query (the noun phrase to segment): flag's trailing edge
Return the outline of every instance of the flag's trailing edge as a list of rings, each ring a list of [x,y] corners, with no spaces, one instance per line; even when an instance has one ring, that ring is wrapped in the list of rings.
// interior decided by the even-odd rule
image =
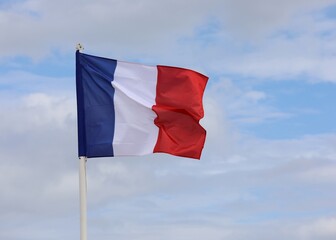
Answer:
[[[182,68],[165,66],[149,66],[125,62],[84,54],[76,51],[76,80],[77,102],[79,156],[94,157],[141,155],[159,152],[185,157],[200,159],[206,136],[206,132],[199,123],[204,114],[202,100],[208,77],[192,70]]]

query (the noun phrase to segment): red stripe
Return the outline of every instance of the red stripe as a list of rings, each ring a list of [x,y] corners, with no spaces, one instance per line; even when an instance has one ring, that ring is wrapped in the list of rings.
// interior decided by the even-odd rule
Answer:
[[[164,152],[174,155],[199,159],[205,142],[206,132],[198,122],[204,115],[202,100],[204,91],[208,78],[201,74],[191,70],[173,67],[162,66],[158,66],[158,79],[156,93],[156,104],[153,108],[157,115],[157,117],[154,122],[159,128],[159,136],[153,152]]]

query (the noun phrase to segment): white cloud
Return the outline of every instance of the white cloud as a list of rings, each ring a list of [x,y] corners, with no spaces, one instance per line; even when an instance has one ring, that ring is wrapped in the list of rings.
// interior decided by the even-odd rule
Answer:
[[[307,224],[299,228],[299,233],[302,237],[302,238],[306,240],[313,239],[326,239],[330,240],[336,237],[336,218],[322,218]]]
[[[232,24],[232,28],[236,28],[242,34],[237,34],[227,26],[220,19],[211,20],[186,38],[180,49],[185,62],[193,55],[191,62],[197,66],[201,66],[210,72],[215,72],[219,75],[234,75],[251,79],[251,81],[262,80],[291,80],[296,79],[314,82],[326,81],[335,83],[335,54],[336,50],[334,44],[336,31],[335,26],[335,20],[323,16],[323,4],[309,2],[311,6],[302,6],[300,1],[293,1],[293,8],[286,8],[290,13],[280,11],[281,8],[275,8],[278,4],[271,1],[264,5],[255,2],[246,3],[246,11],[253,11],[254,8],[261,12],[264,6],[266,17],[262,15],[258,16],[251,14],[246,16],[233,11],[233,15],[246,21],[246,25],[251,30],[239,28],[245,24],[236,25]],[[243,19],[249,17],[259,19],[259,23],[251,19]],[[277,15],[280,19],[272,21]],[[275,15],[268,18],[267,14]],[[253,8],[248,5],[256,4]],[[270,10],[272,5],[275,9]],[[279,24],[275,23],[279,20]]]
[[[303,0],[297,0],[293,1],[287,0],[281,2],[274,0],[267,1],[263,0],[250,1],[238,0],[225,1],[226,10],[223,11],[226,13],[221,16],[227,23],[226,25],[231,31],[240,35],[245,39],[252,39],[259,38],[264,35],[267,35],[275,30],[288,25],[292,19],[299,14],[303,14],[311,11],[315,9],[320,9],[336,1],[322,0],[324,1],[312,0],[307,1]]]
[[[69,196],[70,191],[65,188],[61,190],[65,185],[64,181],[74,173],[71,167],[75,161],[75,152],[76,148],[75,141],[75,120],[73,100],[63,96],[49,96],[41,93],[28,95],[26,98],[19,99],[1,106],[1,112],[6,113],[1,117],[0,129],[2,134],[0,138],[1,146],[0,150],[2,158],[1,165],[1,182],[2,194],[1,210],[6,214],[30,215],[35,213],[39,215],[62,212],[63,210],[48,210],[51,204],[55,204],[60,197],[66,199],[73,198],[73,192],[77,190],[73,188]],[[64,210],[73,207],[73,203],[68,202],[69,208],[62,202]],[[63,193],[62,195],[54,194],[58,191]],[[53,187],[56,192],[50,193]]]
[[[208,19],[212,17],[219,19],[224,24],[226,31],[234,36],[243,35],[242,41],[248,41],[252,38],[263,36],[288,24],[293,16],[301,12],[306,13],[315,8],[322,8],[335,1],[330,0],[290,1],[270,1],[260,0],[252,2],[227,0],[223,1],[215,0],[206,2],[202,1],[176,1],[162,2],[147,0],[127,2],[102,0],[98,1],[64,1],[50,2],[35,0],[28,0],[24,2],[17,2],[9,8],[0,11],[0,29],[5,32],[4,36],[0,41],[2,56],[27,55],[37,58],[43,57],[54,48],[70,50],[74,49],[75,44],[79,41],[88,46],[89,51],[102,51],[111,53],[124,54],[132,50],[139,53],[154,52],[168,54],[178,39],[193,32],[195,28],[201,26]]]
[[[335,57],[336,48],[331,44],[335,39],[335,35],[336,29],[332,27],[325,31],[332,33],[331,37],[327,38],[323,38],[320,34],[320,30],[326,23],[330,24],[331,20],[317,21],[311,16],[306,18],[304,22],[299,23],[299,26],[295,26],[292,30],[293,37],[288,37],[284,35],[278,35],[264,39],[256,48],[249,53],[240,55],[240,59],[234,58],[232,62],[228,62],[228,71],[248,76],[252,76],[256,78],[288,79],[300,77],[306,78],[309,81],[328,81],[335,82],[335,71],[332,66],[336,61]]]
[[[265,102],[269,97],[266,92],[254,90],[250,87],[242,87],[235,84],[233,80],[226,78],[220,78],[218,81],[210,83],[206,90],[205,97],[205,102],[210,101],[216,102],[218,105],[217,113],[218,112],[226,114],[226,118],[236,123],[242,123],[246,124],[253,123],[260,123],[269,120],[288,118],[292,115],[286,112],[282,112],[276,109],[269,105]]]
[[[28,0],[24,2],[16,2],[12,6],[0,11],[0,29],[5,33],[0,40],[1,59],[18,55],[29,56],[36,60],[41,60],[56,50],[67,53],[75,50],[77,42],[84,44],[86,51],[116,58],[140,58],[151,63],[178,64],[210,72],[214,70],[220,74],[237,74],[254,78],[273,79],[281,79],[304,78],[310,81],[328,81],[335,82],[335,48],[334,44],[335,34],[334,20],[320,16],[323,9],[330,4],[335,4],[335,0],[285,1],[270,1],[260,0],[251,2],[226,0],[222,1],[215,0],[206,3],[202,1],[188,1],[160,2],[149,0],[128,2],[112,1],[58,1],[54,3],[35,0]],[[203,37],[209,35],[202,41],[197,33],[198,29],[210,27],[213,20],[218,26],[213,32],[205,33]],[[184,43],[180,39],[191,39]],[[327,32],[328,37],[323,36]]]
[[[2,108],[6,114],[2,117],[1,122],[0,129],[13,131],[11,133],[23,133],[37,127],[41,131],[45,130],[44,127],[49,127],[49,124],[53,124],[53,129],[68,127],[70,122],[74,121],[75,117],[75,100],[66,95],[52,96],[42,93],[34,93],[26,96],[18,101],[16,100],[12,100],[13,102],[5,104]],[[5,99],[3,102],[6,103]]]

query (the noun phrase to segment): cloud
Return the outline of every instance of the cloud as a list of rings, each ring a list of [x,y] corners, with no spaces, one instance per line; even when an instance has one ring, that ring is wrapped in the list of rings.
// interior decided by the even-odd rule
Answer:
[[[206,90],[205,98],[205,102],[210,101],[217,102],[219,108],[217,112],[221,112],[226,115],[225,117],[237,124],[249,124],[260,123],[271,120],[290,118],[291,114],[287,112],[282,112],[272,106],[267,104],[267,100],[272,97],[265,92],[254,90],[253,87],[243,86],[239,85],[239,83],[235,83],[233,79],[227,78],[221,78],[210,83]]]
[[[335,73],[332,67],[336,60],[334,57],[336,49],[331,43],[335,38],[335,29],[330,24],[334,21],[329,19],[317,20],[313,16],[306,16],[302,21],[294,22],[294,26],[286,32],[277,34],[274,36],[264,39],[255,49],[241,55],[241,64],[236,64],[236,61],[229,63],[228,70],[233,72],[248,76],[252,76],[256,78],[284,79],[305,78],[309,81],[317,82],[320,81],[329,81],[334,82],[336,81],[334,77]],[[320,32],[323,27],[326,32],[331,34],[329,38],[322,37]],[[294,36],[287,36],[291,34]]]
[[[292,1],[268,1],[260,0],[252,2],[240,1],[222,1],[216,0],[210,1],[206,4],[202,1],[182,1],[159,2],[150,0],[127,2],[99,0],[94,2],[86,1],[59,1],[55,3],[47,3],[43,1],[29,0],[22,2],[15,2],[1,11],[0,15],[2,20],[0,26],[2,31],[6,33],[0,42],[2,56],[27,55],[36,58],[41,58],[56,48],[69,51],[73,49],[76,43],[81,40],[84,45],[90,46],[90,51],[107,51],[121,54],[127,50],[144,53],[150,51],[169,53],[170,49],[180,37],[187,36],[204,23],[210,18],[217,18],[222,22],[229,34],[244,36],[243,41],[274,31],[287,24],[294,15],[302,11],[306,12],[311,10],[315,7],[322,8],[333,2],[329,0],[319,1],[315,0],[305,1],[300,0]]]
[[[1,60],[16,56],[28,56],[36,61],[40,61],[51,55],[55,50],[64,53],[74,52],[76,43],[81,42],[87,51],[116,58],[137,60],[141,55],[141,60],[149,63],[180,64],[184,66],[193,67],[201,71],[233,74],[262,79],[286,79],[303,78],[309,81],[326,81],[335,82],[335,48],[333,43],[335,39],[334,19],[323,16],[325,8],[336,2],[332,0],[288,1],[268,1],[260,0],[251,2],[226,0],[222,1],[214,0],[205,4],[201,1],[177,1],[164,3],[150,0],[129,2],[109,1],[102,0],[93,2],[87,1],[59,1],[55,3],[33,0],[22,1],[6,6],[0,12],[0,28],[5,34],[0,40]]]
[[[223,7],[225,14],[221,15],[224,20],[225,25],[229,30],[235,34],[241,35],[245,39],[257,39],[285,26],[288,26],[289,22],[299,14],[303,14],[316,9],[320,9],[335,1],[323,1],[311,0],[307,1],[301,0],[297,0],[293,1],[287,0],[281,2],[274,0],[269,1],[259,0],[247,2],[243,0],[234,1],[230,0],[225,2]]]
[[[37,211],[40,215],[44,212],[51,202],[55,202],[58,197],[50,198],[50,193],[46,190],[52,187],[56,190],[53,194],[57,192],[57,188],[62,188],[67,180],[72,179],[73,171],[71,162],[67,162],[75,152],[75,145],[74,128],[75,118],[73,101],[65,97],[53,97],[40,93],[32,94],[13,103],[1,107],[1,111],[6,113],[2,118],[0,128],[2,133],[0,138],[1,146],[1,151],[3,159],[1,163],[1,177],[3,193],[1,210],[9,214],[13,212],[13,207],[18,208],[15,213],[25,214],[26,211]],[[65,187],[62,196],[66,199],[69,192]],[[50,203],[45,202],[45,198],[49,198]]]
[[[312,222],[300,227],[299,232],[300,235],[305,239],[333,239],[336,235],[336,219],[334,218],[323,218]]]

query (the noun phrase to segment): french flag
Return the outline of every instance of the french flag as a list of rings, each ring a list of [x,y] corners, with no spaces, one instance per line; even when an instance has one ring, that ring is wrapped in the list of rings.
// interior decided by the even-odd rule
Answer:
[[[76,78],[79,156],[94,157],[124,156],[139,155],[162,152],[178,156],[199,159],[205,142],[206,132],[199,122],[204,115],[202,100],[208,77],[192,70],[182,68],[165,66],[150,66],[126,62],[84,54],[76,51]]]

